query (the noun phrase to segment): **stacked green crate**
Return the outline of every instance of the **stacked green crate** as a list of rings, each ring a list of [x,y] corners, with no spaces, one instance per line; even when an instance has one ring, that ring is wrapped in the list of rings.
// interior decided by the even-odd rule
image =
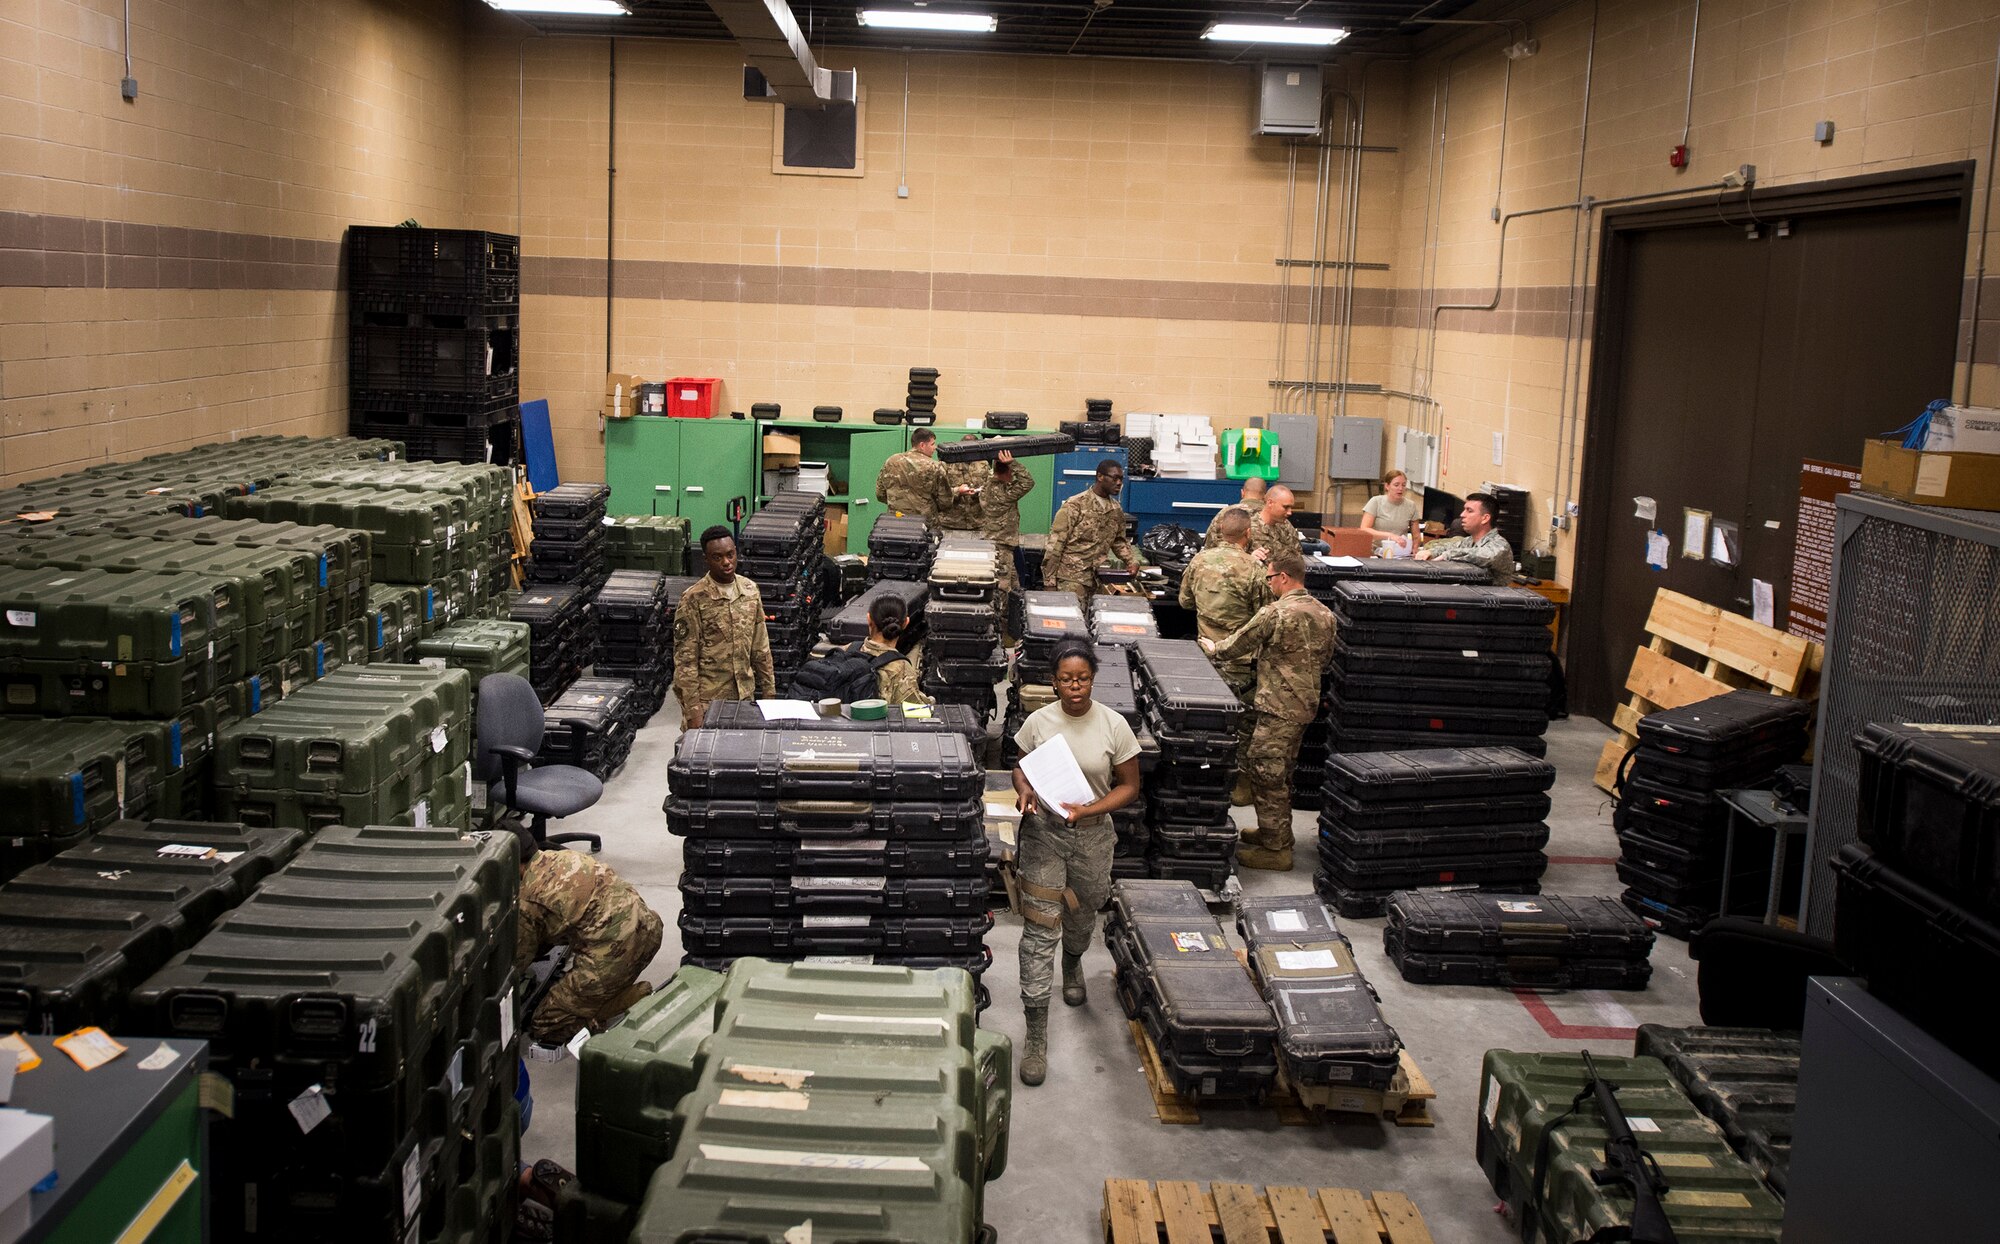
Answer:
[[[380,664],[340,668],[219,733],[213,765],[215,805],[226,819],[315,830],[330,824],[468,825],[471,680],[463,671]]]
[[[1542,1054],[1489,1050],[1484,1057],[1476,1135],[1477,1160],[1528,1241],[1608,1238],[1630,1223],[1633,1201],[1630,1189],[1616,1183],[1599,1183],[1592,1174],[1603,1167],[1609,1132],[1593,1095],[1584,1093],[1589,1079],[1581,1054]],[[1733,1149],[1720,1128],[1700,1112],[1664,1064],[1654,1057],[1595,1057],[1596,1072],[1612,1086],[1632,1133],[1666,1184],[1660,1202],[1679,1238],[1729,1244],[1777,1243],[1781,1233],[1784,1207]]]
[[[685,516],[618,516],[607,522],[606,560],[610,569],[648,570],[670,575],[685,575],[691,534],[689,521]]]
[[[50,720],[0,716],[0,804],[7,808],[4,830],[0,830],[0,881],[84,841],[99,829],[118,820],[177,816],[179,792],[169,786],[178,780],[183,758],[179,724],[155,721]]]
[[[372,661],[406,664],[414,662],[418,641],[433,629],[435,609],[434,595],[429,587],[397,584],[372,584],[369,591],[368,618]]]

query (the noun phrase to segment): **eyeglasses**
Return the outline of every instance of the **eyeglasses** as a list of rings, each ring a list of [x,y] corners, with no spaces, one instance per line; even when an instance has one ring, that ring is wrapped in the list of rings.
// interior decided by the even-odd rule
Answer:
[[[1094,676],[1088,674],[1080,676],[1055,676],[1054,681],[1055,685],[1070,686],[1086,686],[1092,684]]]

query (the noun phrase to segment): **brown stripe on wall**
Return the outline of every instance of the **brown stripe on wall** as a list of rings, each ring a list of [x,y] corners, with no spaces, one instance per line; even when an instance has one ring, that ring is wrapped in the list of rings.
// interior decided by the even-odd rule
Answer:
[[[261,290],[334,290],[340,285],[340,243],[323,240],[137,224],[62,216],[0,212],[0,286],[68,288]]]

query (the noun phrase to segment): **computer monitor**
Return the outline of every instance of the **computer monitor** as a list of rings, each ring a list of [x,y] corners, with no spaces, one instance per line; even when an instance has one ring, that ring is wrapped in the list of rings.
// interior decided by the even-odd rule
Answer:
[[[1443,524],[1451,534],[1462,534],[1457,527],[1464,502],[1463,498],[1434,485],[1424,487],[1422,495],[1422,518],[1425,523],[1436,522]]]

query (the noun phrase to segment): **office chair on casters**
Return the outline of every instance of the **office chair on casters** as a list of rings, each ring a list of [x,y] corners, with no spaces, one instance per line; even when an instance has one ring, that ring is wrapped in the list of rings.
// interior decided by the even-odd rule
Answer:
[[[529,831],[538,844],[546,846],[585,841],[593,853],[601,850],[601,838],[589,833],[546,834],[546,820],[571,815],[595,805],[604,791],[600,780],[582,768],[556,764],[532,766],[543,740],[545,719],[542,707],[529,681],[517,675],[502,673],[482,677],[477,688],[477,749],[474,774],[487,785],[489,806],[502,807],[529,815]]]

